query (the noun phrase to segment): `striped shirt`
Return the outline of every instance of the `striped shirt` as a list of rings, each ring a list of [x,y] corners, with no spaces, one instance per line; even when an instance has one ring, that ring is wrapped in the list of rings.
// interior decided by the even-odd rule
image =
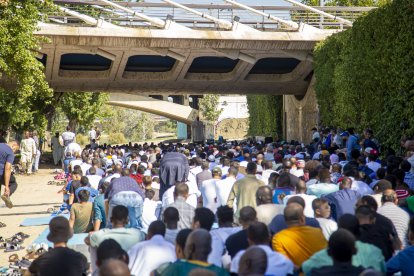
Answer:
[[[393,224],[396,229],[398,236],[401,241],[404,247],[408,246],[407,245],[407,236],[408,228],[410,217],[408,213],[393,203],[391,202],[386,202],[378,209],[378,213],[386,217],[391,220]]]

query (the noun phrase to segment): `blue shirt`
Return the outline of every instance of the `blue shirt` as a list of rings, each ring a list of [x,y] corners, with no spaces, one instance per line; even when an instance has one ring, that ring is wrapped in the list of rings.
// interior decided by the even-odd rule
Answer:
[[[269,229],[270,229],[272,235],[273,235],[287,228],[287,223],[286,225],[285,219],[283,215],[276,215],[273,219],[269,225]],[[319,223],[315,218],[305,217],[305,223],[306,225],[311,227],[320,228],[320,224]]]
[[[101,229],[105,228],[106,226],[106,217],[104,200],[104,196],[103,194],[99,194],[95,199],[93,203],[94,215],[94,221],[99,220],[101,221],[100,228]]]
[[[387,275],[392,275],[397,272],[401,272],[402,276],[409,275],[413,275],[414,269],[414,246],[410,246],[405,249],[401,251],[396,255],[387,261],[386,265],[387,271]]]
[[[324,198],[329,202],[332,212],[332,216],[336,221],[344,214],[355,214],[355,205],[357,201],[361,196],[357,191],[349,189],[344,189],[321,197]]]
[[[5,164],[8,163],[13,164],[14,160],[14,154],[11,148],[5,143],[0,143],[0,175],[2,175],[4,174]],[[3,181],[2,179],[1,181]]]
[[[67,174],[69,173],[69,169],[68,168],[71,161],[75,159],[71,157],[72,158],[65,158],[63,162],[64,168],[65,173]]]
[[[94,202],[94,198],[99,195],[99,194],[98,190],[96,190],[90,187],[81,187],[77,189],[76,188],[75,194],[78,199],[78,202],[80,202],[78,195],[81,190],[88,190],[90,194],[89,200],[87,201],[92,202]]]
[[[351,151],[354,149],[360,149],[360,146],[358,144],[358,139],[356,135],[350,135],[347,141],[346,148],[347,146],[347,157],[350,161],[351,157]]]

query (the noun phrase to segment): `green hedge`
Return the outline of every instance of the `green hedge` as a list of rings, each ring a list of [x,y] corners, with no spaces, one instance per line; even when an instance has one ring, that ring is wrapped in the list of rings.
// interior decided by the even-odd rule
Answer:
[[[329,126],[349,127],[353,126],[360,130],[370,126],[383,145],[398,149],[401,136],[405,134],[400,128],[400,124],[404,121],[408,122],[407,135],[414,135],[414,0],[394,0],[393,2],[371,12],[365,16],[358,19],[350,30],[332,36],[318,45],[315,50],[315,62],[316,90],[320,112],[321,124]]]
[[[248,136],[270,136],[274,137],[277,133],[281,138],[282,132],[282,112],[283,102],[282,96],[275,96],[271,95],[267,96],[261,95],[247,95],[247,101],[249,113],[249,123]]]

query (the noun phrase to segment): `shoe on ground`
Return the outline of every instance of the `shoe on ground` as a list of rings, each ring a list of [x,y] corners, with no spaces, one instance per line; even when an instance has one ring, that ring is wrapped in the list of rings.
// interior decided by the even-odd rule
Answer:
[[[8,196],[2,195],[1,198],[5,203],[7,208],[13,208],[13,204]]]

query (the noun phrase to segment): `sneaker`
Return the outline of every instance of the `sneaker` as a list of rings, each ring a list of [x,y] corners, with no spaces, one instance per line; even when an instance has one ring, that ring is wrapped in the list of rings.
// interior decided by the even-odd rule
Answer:
[[[2,195],[1,198],[5,203],[7,207],[7,208],[11,209],[9,208],[13,208],[13,204],[8,196]]]

